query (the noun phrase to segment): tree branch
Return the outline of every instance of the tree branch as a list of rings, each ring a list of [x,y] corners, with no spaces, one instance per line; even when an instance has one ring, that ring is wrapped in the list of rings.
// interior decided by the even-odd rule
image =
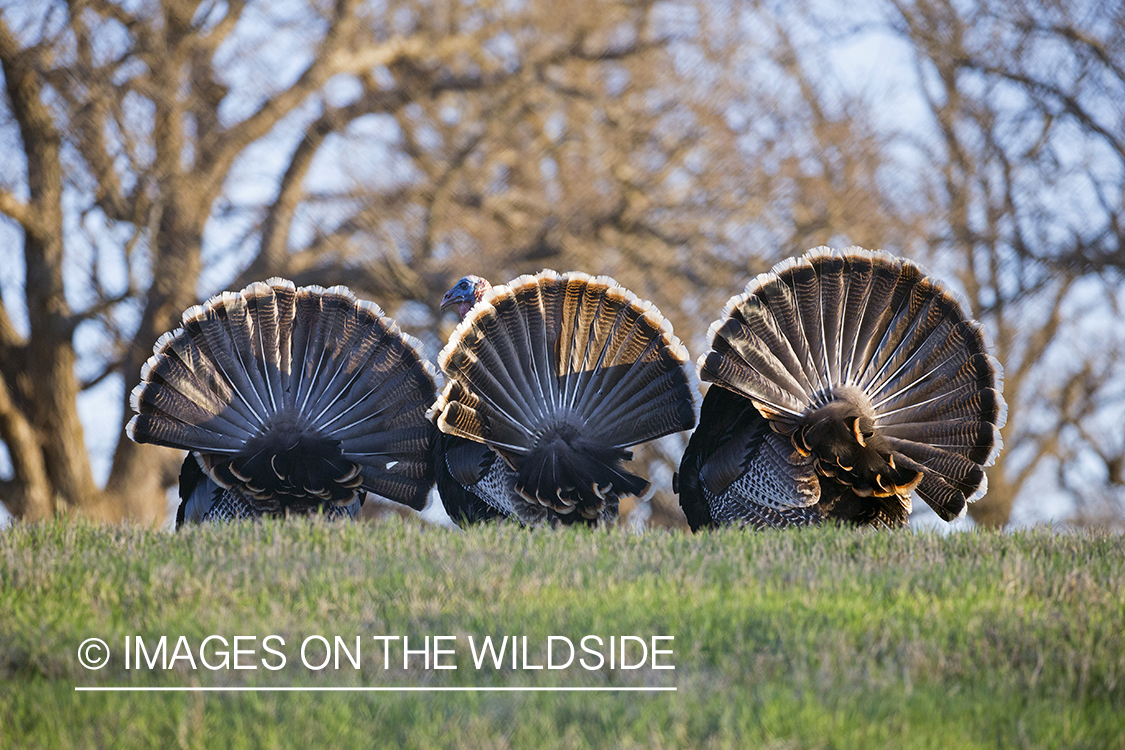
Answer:
[[[53,512],[52,496],[44,459],[37,434],[30,423],[14,403],[5,378],[0,377],[0,436],[3,440],[14,468],[15,478],[9,486],[6,503],[10,512],[17,517],[29,520],[37,520],[49,517]]]
[[[34,211],[25,203],[8,190],[0,189],[0,212],[7,216],[18,224],[26,232],[32,230],[38,221]]]
[[[94,64],[89,30],[82,17],[80,0],[68,0],[71,14],[71,25],[76,39],[77,67],[64,70],[65,75],[56,77],[59,83],[56,87],[68,101],[71,113],[71,122],[76,132],[75,144],[88,166],[95,181],[95,202],[111,218],[122,221],[132,220],[134,208],[124,194],[105,137],[105,125],[110,116],[110,106],[116,97],[116,87],[108,84],[117,66],[112,66],[109,71]]]
[[[1088,131],[1098,134],[1117,154],[1121,159],[1125,161],[1125,144],[1118,135],[1099,123],[1094,118],[1079,102],[1076,96],[1063,90],[1057,85],[1037,80],[1026,74],[981,63],[967,57],[958,61],[965,68],[1020,84],[1033,92],[1054,98],[1061,104],[1064,110],[1074,116]]]
[[[199,48],[213,52],[225,41],[237,25],[246,6],[245,0],[227,0],[227,12],[219,23],[205,35],[199,37],[197,44]]]
[[[379,92],[368,89],[360,100],[345,107],[328,109],[305,129],[304,137],[298,145],[282,178],[276,198],[269,208],[263,225],[259,251],[242,276],[247,282],[262,278],[272,270],[281,268],[286,251],[292,220],[304,194],[303,182],[318,150],[329,135],[342,131],[353,120],[370,113],[394,111],[410,101],[410,97],[400,89],[392,92]]]
[[[354,12],[360,0],[337,0],[332,20],[313,61],[290,87],[269,98],[249,117],[223,131],[207,146],[202,145],[197,164],[205,183],[212,188],[220,186],[233,162],[246,147],[264,136],[284,117],[320,87],[333,75],[348,70],[341,66],[340,51],[350,42],[357,20]]]

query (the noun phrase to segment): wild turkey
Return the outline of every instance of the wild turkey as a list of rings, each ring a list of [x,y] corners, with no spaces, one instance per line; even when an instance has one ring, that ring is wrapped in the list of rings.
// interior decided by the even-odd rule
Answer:
[[[699,397],[688,355],[660,313],[609,278],[545,271],[494,289],[477,276],[464,277],[443,297],[442,308],[457,304],[464,317],[438,358],[447,382],[431,413],[441,432],[435,444],[436,483],[447,512],[458,524],[510,516],[527,525],[580,522],[607,523],[617,519],[619,497],[644,493],[649,483],[620,465],[633,456],[626,448],[695,426]]]
[[[914,264],[885,253],[852,248],[842,252],[821,248],[782,263],[751,281],[743,294],[733,297],[709,331],[713,349],[698,360],[700,379],[713,382],[704,400],[699,426],[690,441],[677,476],[681,504],[692,528],[724,524],[745,524],[758,528],[813,524],[828,519],[885,527],[906,525],[914,491],[946,521],[959,517],[986,489],[985,470],[999,452],[1006,409],[1001,393],[1001,367],[987,351],[982,326],[967,317],[956,298]]]
[[[434,481],[430,448],[435,429],[425,415],[436,393],[432,367],[419,358],[416,341],[406,335],[373,303],[357,300],[347,288],[295,287],[290,281],[274,278],[250,285],[238,293],[225,292],[184,312],[181,327],[160,337],[130,398],[135,414],[126,430],[132,440],[189,450],[180,475],[180,504],[176,524],[319,512],[335,517],[356,516],[367,490],[420,510]]]

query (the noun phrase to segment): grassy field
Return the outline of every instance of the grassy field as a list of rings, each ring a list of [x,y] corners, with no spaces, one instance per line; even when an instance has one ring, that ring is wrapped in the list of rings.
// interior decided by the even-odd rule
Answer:
[[[381,524],[263,523],[169,533],[68,523],[17,526],[0,534],[0,747],[239,747],[370,746],[498,748],[547,747],[985,748],[992,747],[1125,748],[1125,555],[1122,537],[1108,535],[869,533],[834,528],[786,533],[709,533],[530,532],[505,525],[459,533],[395,521]],[[582,636],[675,636],[657,662],[675,664],[675,670],[631,669],[585,669],[576,662],[561,670],[475,667],[468,637],[528,636],[528,664],[543,665],[548,635],[567,636],[577,647]],[[674,687],[676,692],[75,692],[77,686]],[[315,671],[301,663],[300,645],[309,635],[340,636],[351,648],[361,635],[360,669],[346,660]],[[390,647],[391,669],[375,636],[406,635],[415,649],[425,636],[449,635],[441,661],[457,670],[426,669],[417,653],[404,671],[400,647]],[[201,663],[200,644],[209,635],[256,637],[242,642],[241,669],[209,669]],[[168,636],[166,658],[184,635],[179,657],[169,669],[125,666],[125,637],[140,637],[151,655],[161,635]],[[102,670],[86,670],[78,660],[79,644],[88,637],[103,638],[113,655]],[[322,643],[313,641],[306,656],[314,666],[326,656]],[[213,640],[203,656],[221,666],[221,643]],[[286,660],[285,667],[262,647],[266,635]]]

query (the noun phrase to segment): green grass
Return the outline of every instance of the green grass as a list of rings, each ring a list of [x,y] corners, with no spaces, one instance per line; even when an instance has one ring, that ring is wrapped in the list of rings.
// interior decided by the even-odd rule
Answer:
[[[18,526],[0,534],[0,747],[301,747],[314,745],[497,748],[545,747],[990,748],[1125,748],[1125,555],[1122,537],[1107,534],[869,533],[830,528],[785,533],[629,534],[575,530],[530,532],[504,525],[458,533],[394,521],[382,524],[266,523],[195,529],[180,534],[64,523]],[[528,635],[532,663],[540,663],[547,635],[673,635],[675,671],[473,669],[467,636]],[[182,659],[172,671],[124,669],[124,637],[187,636],[194,649],[210,635],[282,635],[288,662],[282,670],[191,670]],[[676,686],[676,693],[78,693],[77,685],[152,686]],[[401,669],[401,651],[388,672],[372,635],[457,635],[456,670]],[[300,665],[299,643],[310,634],[363,636],[362,669],[312,671]],[[115,653],[105,669],[89,672],[78,663],[77,645],[90,635],[103,638]]]

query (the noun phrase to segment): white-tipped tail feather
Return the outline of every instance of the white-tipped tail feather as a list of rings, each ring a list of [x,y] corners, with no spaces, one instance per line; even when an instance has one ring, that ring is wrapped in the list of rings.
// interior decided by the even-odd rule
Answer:
[[[627,448],[695,425],[699,395],[686,350],[672,334],[669,323],[650,302],[642,300],[607,277],[545,271],[490,290],[466,314],[437,360],[447,382],[430,413],[445,437],[437,455],[438,484],[450,515],[457,519],[512,515],[530,524],[552,517],[606,520],[615,516],[618,496],[643,493],[649,483],[621,467],[631,455]]]
[[[739,520],[757,525],[802,524],[832,518],[889,527],[905,523],[914,491],[947,521],[960,516],[986,488],[984,468],[995,461],[1006,416],[1000,364],[990,353],[983,326],[968,317],[958,297],[910,262],[885,253],[852,248],[842,251],[821,248],[785,261],[751,281],[744,293],[732,298],[710,330],[712,349],[697,360],[701,379],[715,383],[705,400],[700,424],[684,457],[679,478],[681,502],[693,527]],[[792,476],[791,509],[808,509],[807,479],[817,477],[817,516],[794,510],[791,518],[772,516],[769,524],[759,522],[757,506],[777,507],[775,499],[757,495],[755,474]],[[791,450],[784,456],[765,448],[768,434],[782,436]]]
[[[310,512],[325,508],[353,506],[364,489],[416,508],[423,508],[433,477],[430,450],[433,428],[424,415],[434,396],[433,369],[418,354],[417,342],[402,333],[377,305],[356,299],[346,287],[297,287],[289,281],[274,278],[249,285],[239,293],[225,292],[184,312],[181,327],[160,337],[130,398],[135,415],[126,429],[130,439],[188,450],[211,482],[236,493],[223,502],[259,513]],[[192,488],[180,487],[183,499],[197,495]]]

